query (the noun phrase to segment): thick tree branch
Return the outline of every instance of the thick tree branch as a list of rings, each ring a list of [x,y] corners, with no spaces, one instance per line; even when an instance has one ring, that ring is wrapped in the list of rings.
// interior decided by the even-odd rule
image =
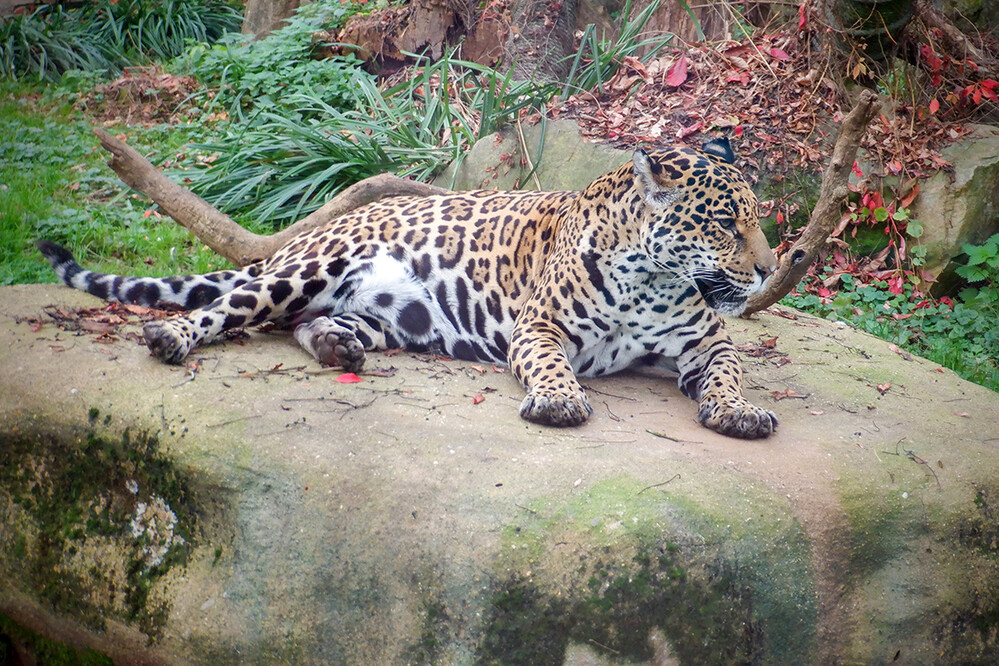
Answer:
[[[168,215],[193,233],[214,251],[233,262],[242,265],[244,257],[240,256],[242,249],[256,247],[260,237],[246,230],[198,196],[168,179],[139,153],[125,143],[96,127],[94,132],[103,147],[113,155],[109,165],[124,183],[152,199]]]
[[[109,165],[123,182],[150,198],[168,215],[187,229],[214,251],[237,265],[244,265],[269,257],[291,238],[307,230],[324,224],[357,207],[391,196],[427,196],[448,192],[443,188],[407,180],[388,174],[383,174],[363,180],[349,187],[307,217],[271,236],[258,235],[248,231],[195,194],[171,181],[139,153],[122,141],[95,127],[94,132],[103,147],[113,155]]]
[[[746,315],[766,308],[775,303],[788,293],[801,280],[826,244],[841,217],[843,204],[849,193],[848,186],[849,178],[859,145],[868,125],[879,111],[878,96],[872,90],[864,90],[857,104],[842,121],[830,162],[823,174],[819,197],[813,209],[808,222],[799,237],[782,259],[781,263],[764,292],[753,297],[747,302]]]

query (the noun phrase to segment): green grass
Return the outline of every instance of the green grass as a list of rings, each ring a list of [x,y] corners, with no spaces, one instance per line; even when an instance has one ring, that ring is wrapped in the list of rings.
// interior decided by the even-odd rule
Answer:
[[[87,267],[102,271],[134,274],[155,275],[213,271],[227,264],[169,218],[157,219],[152,203],[123,185],[105,163],[107,156],[92,133],[90,121],[78,119],[64,96],[38,85],[22,85],[0,84],[0,284],[55,281],[54,274],[33,246],[34,241],[42,237],[67,245]],[[124,133],[129,143],[143,152],[166,156],[176,153],[191,137],[204,135],[203,128],[172,126],[168,128],[106,128],[114,134]]]

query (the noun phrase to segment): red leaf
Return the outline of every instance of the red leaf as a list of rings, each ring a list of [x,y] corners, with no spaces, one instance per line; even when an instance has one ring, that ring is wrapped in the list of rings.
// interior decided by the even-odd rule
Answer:
[[[482,393],[480,392],[481,393],[477,393],[473,396],[472,401],[473,405],[482,403],[485,399]]]
[[[750,72],[744,70],[740,72],[730,71],[726,78],[726,83],[740,83],[744,85],[748,85],[751,79]]]
[[[344,373],[335,378],[335,381],[345,384],[356,383],[363,381],[359,376],[353,373]]]
[[[799,19],[798,30],[800,31],[804,29],[806,25],[807,21],[806,14],[806,2],[801,2],[798,7]]]
[[[691,125],[686,127],[683,127],[679,130],[678,130],[676,135],[678,139],[681,139],[700,130],[702,127],[702,123],[698,121]]]
[[[743,127],[740,125],[734,128],[733,132],[735,137],[740,138],[743,136]]]
[[[915,181],[911,189],[903,197],[901,201],[901,208],[909,208],[916,197],[919,193],[919,186],[918,181]]]
[[[790,60],[791,58],[785,51],[776,47],[770,48],[770,55],[777,60],[784,62]]]
[[[861,178],[863,177],[863,173],[859,167],[856,161],[853,164],[852,169],[854,174],[857,178]]]
[[[921,47],[921,52],[930,68],[931,73],[937,75],[942,70],[943,62],[937,55],[929,45],[923,44]],[[933,78],[939,78],[937,76]]]
[[[665,82],[667,86],[677,87],[684,83],[687,79],[687,74],[688,62],[685,54],[681,54],[678,60],[671,66],[666,75]]]

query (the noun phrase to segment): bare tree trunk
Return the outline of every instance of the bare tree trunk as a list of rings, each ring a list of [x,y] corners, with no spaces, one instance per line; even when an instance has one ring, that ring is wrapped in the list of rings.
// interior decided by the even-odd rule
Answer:
[[[246,0],[243,21],[241,29],[242,34],[253,34],[257,40],[265,37],[272,31],[281,27],[283,19],[290,17],[297,8],[310,0]]]
[[[782,259],[781,263],[764,292],[748,299],[745,315],[762,310],[777,302],[799,283],[819,254],[826,246],[830,234],[835,228],[842,214],[842,206],[849,193],[848,186],[849,178],[859,145],[869,124],[879,111],[878,97],[873,91],[864,89],[857,104],[842,121],[830,162],[824,171],[819,196],[807,224],[799,237]]]
[[[504,61],[513,67],[514,77],[521,80],[534,79],[540,81],[563,81],[568,74],[571,64],[568,59],[573,52],[577,0],[513,0],[511,8],[512,23],[505,49]]]
[[[113,155],[109,165],[123,182],[152,199],[168,215],[186,228],[215,252],[237,265],[244,265],[269,257],[293,237],[309,229],[323,225],[353,209],[384,198],[395,196],[427,196],[446,193],[447,189],[403,179],[389,174],[383,174],[363,180],[349,187],[307,217],[271,236],[261,236],[248,231],[195,194],[171,181],[136,151],[120,140],[99,129],[93,129],[102,146]]]

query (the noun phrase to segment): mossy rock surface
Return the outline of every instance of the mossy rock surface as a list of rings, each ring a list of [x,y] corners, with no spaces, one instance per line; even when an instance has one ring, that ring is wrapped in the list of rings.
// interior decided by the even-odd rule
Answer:
[[[109,337],[58,329],[42,315],[45,305],[97,307],[97,300],[57,285],[0,287],[0,419],[0,613],[14,626],[122,661],[155,663],[862,663],[993,663],[999,659],[999,439],[999,396],[920,358],[905,359],[881,340],[791,311],[729,321],[729,330],[743,350],[749,397],[776,412],[782,422],[775,437],[750,443],[721,437],[696,425],[696,407],[669,381],[626,375],[586,382],[596,412],[585,426],[567,431],[536,427],[516,417],[521,391],[510,375],[488,366],[407,354],[372,354],[360,384],[337,383],[338,371],[319,369],[285,335],[259,332],[197,351],[189,368],[157,364],[126,327]]]

